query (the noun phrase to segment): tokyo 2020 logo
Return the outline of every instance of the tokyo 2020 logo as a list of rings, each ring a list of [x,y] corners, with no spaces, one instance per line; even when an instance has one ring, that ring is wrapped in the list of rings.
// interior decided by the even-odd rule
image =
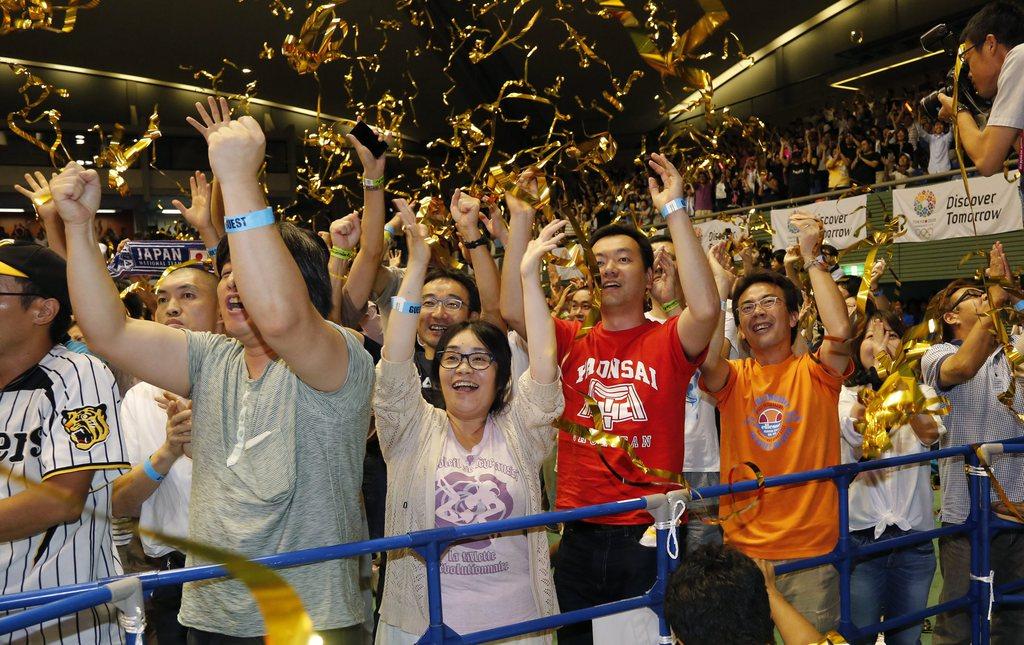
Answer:
[[[930,216],[934,211],[936,204],[936,196],[931,190],[922,190],[916,195],[913,205],[915,213],[922,218]]]

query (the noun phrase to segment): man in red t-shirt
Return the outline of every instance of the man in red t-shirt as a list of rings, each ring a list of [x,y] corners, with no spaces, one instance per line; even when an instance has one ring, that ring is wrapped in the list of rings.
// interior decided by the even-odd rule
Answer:
[[[598,265],[601,294],[601,321],[582,338],[576,338],[581,322],[557,321],[556,330],[566,404],[562,419],[592,429],[595,423],[583,395],[591,396],[600,408],[604,431],[626,437],[637,457],[648,466],[681,474],[683,463],[683,431],[687,385],[703,357],[720,315],[719,299],[711,271],[682,200],[683,181],[675,167],[662,155],[651,154],[650,165],[662,182],[649,178],[653,205],[663,213],[677,252],[677,265],[687,306],[680,315],[661,324],[644,318],[645,299],[653,277],[653,253],[647,236],[631,227],[611,225],[597,230],[589,239]],[[638,543],[653,518],[643,511],[566,524],[555,565],[555,582],[561,611],[565,612],[646,593],[655,580],[656,551]],[[622,449],[600,449],[572,433],[559,434],[557,507],[572,508],[665,492],[667,488],[644,482],[661,481],[635,467]],[[502,312],[511,327],[522,334],[522,290],[514,270],[529,239],[534,211],[528,204],[506,193],[511,218],[509,243],[506,252],[502,289]],[[591,642],[589,623],[559,629],[559,644]],[[537,194],[530,175],[519,182],[529,192]]]

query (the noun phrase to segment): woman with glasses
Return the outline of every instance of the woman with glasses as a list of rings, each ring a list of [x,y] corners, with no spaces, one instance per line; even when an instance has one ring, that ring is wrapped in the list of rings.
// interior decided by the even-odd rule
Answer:
[[[491,322],[469,320],[451,325],[438,340],[431,369],[443,397],[444,409],[431,406],[420,396],[420,382],[413,360],[420,296],[430,257],[425,234],[405,200],[394,200],[403,221],[410,250],[408,266],[386,329],[373,403],[381,445],[389,475],[385,522],[387,534],[477,523],[542,512],[539,467],[553,446],[555,433],[550,423],[560,415],[564,404],[557,364],[554,326],[540,281],[540,259],[559,245],[565,222],[552,223],[529,245],[521,264],[530,363],[512,395],[510,350],[506,334]],[[451,545],[441,557],[442,608],[445,624],[461,635],[558,613],[544,527],[463,540]],[[429,625],[425,562],[413,550],[390,551],[377,644],[415,644]],[[535,645],[552,642],[550,634],[536,633],[500,642]]]
[[[855,478],[849,489],[849,525],[851,540],[859,547],[935,528],[929,463],[923,462],[897,468],[863,472]],[[888,550],[855,562],[851,580],[852,620],[858,626],[864,626],[918,611],[926,607],[936,564],[931,540],[919,544]],[[863,390],[875,390],[882,385],[876,370],[877,357],[886,354],[893,358],[899,351],[905,328],[897,313],[885,311],[872,314],[863,331],[853,344],[854,373],[845,383],[840,394],[838,409],[841,430],[843,462],[854,462],[861,458],[863,437],[855,428],[855,422],[865,420],[865,408],[860,399]],[[945,430],[939,417],[930,413],[916,415],[909,423],[890,431],[892,447],[880,456],[884,458],[927,452]],[[917,622],[904,628],[885,632],[885,642],[890,645],[919,643],[923,623]],[[935,391],[927,385],[919,384],[926,400],[936,397]],[[877,634],[870,634],[856,643],[875,643]]]

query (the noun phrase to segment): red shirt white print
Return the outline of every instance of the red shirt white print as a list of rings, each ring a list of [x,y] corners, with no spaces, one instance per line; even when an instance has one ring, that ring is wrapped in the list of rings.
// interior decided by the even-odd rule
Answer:
[[[605,431],[627,437],[637,457],[648,466],[676,472],[682,472],[684,449],[684,426],[687,385],[703,358],[691,363],[685,356],[676,331],[676,317],[662,323],[649,321],[629,330],[609,332],[600,322],[581,339],[573,340],[582,323],[556,320],[556,332],[565,404],[562,419],[590,428],[595,424],[582,395],[589,395],[600,406]],[[566,432],[560,432],[558,439],[558,471],[557,508],[564,509],[616,501],[668,491],[664,486],[637,486],[625,484],[602,462],[597,447]],[[615,448],[600,448],[615,472],[631,482],[664,481],[642,472],[632,464],[624,450]],[[596,518],[598,523],[627,525],[648,524],[653,520],[646,510]]]

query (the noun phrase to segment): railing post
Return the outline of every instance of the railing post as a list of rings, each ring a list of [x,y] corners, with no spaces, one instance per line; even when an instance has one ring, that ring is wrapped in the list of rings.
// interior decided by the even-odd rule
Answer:
[[[685,509],[686,503],[689,499],[689,490],[676,490],[666,494],[646,496],[648,512],[653,516],[656,533],[656,566],[657,573],[655,582],[649,593],[652,601],[651,609],[657,614],[659,622],[659,645],[671,645],[674,640],[665,617],[664,603],[669,575],[674,567],[670,567],[670,560],[677,560],[680,554],[679,550],[678,529],[675,525],[677,518],[673,508],[681,504],[680,515]],[[674,558],[669,556],[669,538],[672,533],[676,533],[675,539],[676,551]]]
[[[838,629],[844,635],[853,634],[857,628],[852,621],[851,579],[852,571],[852,560],[855,555],[855,550],[851,548],[849,532],[849,486],[856,475],[842,474],[833,480],[837,487],[839,498],[839,536],[835,551],[840,558],[836,564],[839,576],[840,610],[840,619]]]
[[[970,569],[970,595],[972,599],[970,610],[972,641],[975,645],[988,645],[990,636],[990,623],[989,606],[991,595],[990,543],[989,528],[990,500],[990,484],[987,473],[981,468],[979,459],[973,450],[965,456],[965,471],[968,477],[968,487],[971,504],[968,520],[973,523],[970,539],[971,546]]]
[[[433,540],[418,550],[424,558],[427,577],[429,624],[427,631],[422,642],[437,644],[445,644],[445,628],[443,620],[440,569],[440,558],[443,549],[441,543],[436,540]]]

